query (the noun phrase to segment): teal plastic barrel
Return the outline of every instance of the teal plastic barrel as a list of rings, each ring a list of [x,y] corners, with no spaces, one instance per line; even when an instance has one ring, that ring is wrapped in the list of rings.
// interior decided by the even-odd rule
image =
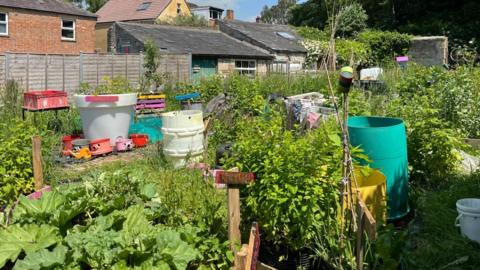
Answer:
[[[163,135],[161,131],[162,125],[162,121],[160,116],[154,115],[139,115],[130,125],[129,134],[144,134],[148,135],[149,139],[149,143],[155,143],[163,139]]]
[[[406,133],[405,126],[402,119],[378,117],[350,117],[348,121],[348,128],[351,146],[360,147],[369,157],[371,161],[370,167],[380,170],[386,176],[387,186],[387,194],[388,220],[395,220],[403,217],[408,214],[409,210],[408,199],[408,169],[407,146]]]

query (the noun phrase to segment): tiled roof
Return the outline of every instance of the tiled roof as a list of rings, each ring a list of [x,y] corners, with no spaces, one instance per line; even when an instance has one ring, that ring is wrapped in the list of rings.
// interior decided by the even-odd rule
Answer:
[[[157,18],[163,11],[167,7],[171,0],[110,0],[96,13],[98,16],[98,23],[107,22],[123,21],[142,20],[153,20]],[[147,9],[143,10],[137,10],[143,3],[150,3]]]
[[[56,13],[63,14],[73,15],[87,17],[96,17],[95,15],[85,10],[84,10],[62,0],[0,0],[0,6],[25,9]]]
[[[218,56],[250,58],[260,58],[269,59],[273,58],[270,54],[252,45],[237,40],[219,31],[209,29],[172,26],[156,25],[133,23],[117,23],[116,25],[128,33],[137,40],[143,43],[147,40],[153,40],[160,49],[173,53],[191,53],[192,55],[211,56]]]
[[[302,39],[290,26],[286,25],[269,24],[238,21],[230,21],[224,20],[219,22],[220,30],[230,33],[233,31],[239,33],[248,39],[254,41],[254,44],[268,50],[278,52],[283,52],[306,53],[306,49],[299,43]],[[282,37],[283,34],[291,38]],[[233,34],[233,36],[239,37]]]

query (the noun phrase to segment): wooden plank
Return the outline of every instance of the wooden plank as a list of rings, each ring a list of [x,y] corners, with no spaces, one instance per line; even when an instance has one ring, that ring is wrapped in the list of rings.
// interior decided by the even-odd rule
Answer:
[[[358,222],[356,245],[356,269],[359,270],[363,270],[363,266],[364,244],[364,235],[365,215],[365,211],[366,207],[363,207],[361,198],[360,200],[359,198],[359,202],[357,205],[357,214]]]
[[[252,183],[255,179],[255,175],[251,172],[245,173],[247,172],[235,172],[221,171],[216,175],[217,179],[216,179],[219,183],[223,184],[234,185],[244,185]]]
[[[250,234],[248,246],[246,262],[246,266],[245,269],[248,270],[256,270],[258,260],[260,244],[260,239],[258,223],[254,222],[251,229]]]
[[[277,270],[277,269],[268,265],[264,264],[260,262],[258,262],[256,268],[257,266],[257,270]]]
[[[244,244],[246,245],[242,245],[242,247],[239,252],[238,252],[235,254],[234,269],[239,270],[245,270],[245,265],[246,259],[248,252],[248,245]]]
[[[227,191],[228,195],[228,211],[229,215],[228,218],[229,222],[228,227],[229,239],[232,251],[235,253],[236,249],[235,247],[241,243],[240,220],[241,220],[240,215],[240,192],[239,188],[233,188],[229,187]]]
[[[360,204],[363,210],[365,217],[365,221],[364,228],[367,233],[368,238],[372,241],[376,240],[376,221],[372,214],[371,213],[368,208],[362,200],[359,200],[359,204]]]
[[[33,136],[32,139],[32,156],[33,170],[35,182],[35,190],[38,191],[42,189],[43,187],[43,171],[41,157],[41,140],[40,136]]]

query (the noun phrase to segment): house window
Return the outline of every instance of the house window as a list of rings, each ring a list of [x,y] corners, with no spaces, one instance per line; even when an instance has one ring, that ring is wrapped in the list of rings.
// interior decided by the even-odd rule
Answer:
[[[177,3],[177,14],[181,14],[181,4],[179,3]]]
[[[210,13],[210,19],[214,19],[213,20],[217,19],[221,19],[221,12],[213,10],[211,10]]]
[[[72,41],[75,40],[75,21],[73,20],[68,20],[64,19],[63,21],[62,19],[62,25],[61,29],[62,35],[62,40],[68,40]]]
[[[254,60],[236,60],[235,63],[235,69],[239,74],[243,75],[254,76],[256,73],[256,61]]]
[[[150,7],[151,3],[152,2],[144,2],[138,6],[137,11],[142,11],[146,10]]]
[[[0,13],[0,35],[4,36],[8,35],[8,13]]]

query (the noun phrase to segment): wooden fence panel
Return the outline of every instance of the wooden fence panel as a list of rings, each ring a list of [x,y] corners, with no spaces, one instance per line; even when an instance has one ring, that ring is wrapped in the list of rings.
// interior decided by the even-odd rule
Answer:
[[[116,77],[120,76],[128,79],[133,87],[137,87],[144,73],[144,54],[92,54],[70,55],[49,55],[8,53],[10,54],[0,55],[0,85],[4,85],[6,80],[11,79],[15,79],[27,90],[38,90],[51,89],[67,91],[71,95],[78,91],[78,90],[83,83],[87,83],[91,87],[95,87],[102,82],[104,77]],[[189,54],[162,54],[160,64],[157,72],[167,74],[172,81],[188,81],[190,78],[190,64],[191,58]]]

